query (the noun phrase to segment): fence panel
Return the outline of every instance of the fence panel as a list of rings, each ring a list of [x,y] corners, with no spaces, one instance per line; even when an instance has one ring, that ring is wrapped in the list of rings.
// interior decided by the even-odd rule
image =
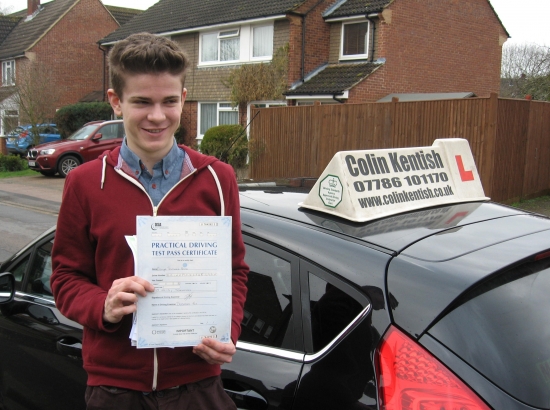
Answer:
[[[430,146],[435,139],[458,137],[467,139],[470,144],[486,194],[496,201],[508,201],[547,191],[550,187],[550,103],[500,99],[494,94],[489,98],[481,98],[429,101],[328,105],[297,107],[283,107],[260,109],[260,113],[251,125],[252,147],[261,147],[251,154],[250,177],[256,180],[295,177],[318,177],[337,151]]]

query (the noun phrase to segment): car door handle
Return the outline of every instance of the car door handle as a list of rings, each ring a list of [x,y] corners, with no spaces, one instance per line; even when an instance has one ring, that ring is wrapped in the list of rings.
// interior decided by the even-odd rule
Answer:
[[[81,341],[75,338],[70,337],[66,337],[58,340],[56,344],[57,348],[59,352],[72,358],[82,358],[82,345]]]
[[[225,391],[235,403],[239,409],[248,410],[262,410],[267,409],[268,405],[267,400],[257,392],[253,390],[249,390],[239,391],[231,390],[226,388]]]

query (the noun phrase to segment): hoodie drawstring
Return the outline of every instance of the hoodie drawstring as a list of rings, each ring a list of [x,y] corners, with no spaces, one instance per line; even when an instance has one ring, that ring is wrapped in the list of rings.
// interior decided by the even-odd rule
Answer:
[[[221,209],[220,217],[225,215],[225,208],[223,194],[221,186],[218,178],[216,173],[213,168],[209,165],[208,164],[208,168],[214,178],[215,181],[217,186],[220,199]]]
[[[106,171],[106,167],[107,163],[106,162],[107,157],[106,154],[103,158],[102,176],[101,181],[101,191],[103,188],[105,179]]]

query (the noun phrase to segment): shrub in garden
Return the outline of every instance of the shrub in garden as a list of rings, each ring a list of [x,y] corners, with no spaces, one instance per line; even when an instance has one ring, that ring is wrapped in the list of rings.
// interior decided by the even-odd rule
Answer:
[[[214,156],[223,161],[233,166],[234,169],[242,168],[246,165],[248,152],[248,139],[243,127],[240,125],[222,125],[213,127],[206,131],[200,145],[200,151],[205,154]]]
[[[66,138],[79,129],[85,124],[91,121],[102,120],[108,120],[112,119],[114,114],[112,108],[108,102],[96,102],[94,103],[80,103],[64,106],[56,112],[54,120],[61,134],[62,138]]]
[[[9,172],[20,171],[24,170],[28,168],[27,161],[19,156],[10,154],[11,155],[6,155],[0,154],[0,171],[5,172]]]

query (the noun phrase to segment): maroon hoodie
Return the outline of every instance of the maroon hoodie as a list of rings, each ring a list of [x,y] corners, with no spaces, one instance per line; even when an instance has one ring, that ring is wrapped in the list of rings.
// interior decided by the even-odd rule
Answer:
[[[51,284],[57,306],[63,315],[83,325],[83,355],[84,367],[88,374],[88,386],[104,385],[143,391],[160,390],[189,383],[220,374],[220,366],[209,364],[193,353],[191,348],[138,349],[132,346],[129,336],[133,318],[129,314],[117,325],[106,325],[103,321],[104,301],[113,280],[134,275],[133,255],[125,239],[125,235],[136,235],[136,215],[172,215],[213,216],[220,215],[221,207],[219,192],[212,173],[206,168],[210,165],[218,177],[223,195],[226,216],[232,216],[232,340],[236,343],[240,330],[246,293],[248,267],[244,261],[245,248],[242,240],[238,189],[233,169],[215,158],[203,155],[184,146],[179,146],[186,151],[186,160],[181,179],[156,207],[138,181],[120,170],[119,148],[109,151],[96,160],[83,164],[71,172],[66,179],[52,255],[53,269]]]

